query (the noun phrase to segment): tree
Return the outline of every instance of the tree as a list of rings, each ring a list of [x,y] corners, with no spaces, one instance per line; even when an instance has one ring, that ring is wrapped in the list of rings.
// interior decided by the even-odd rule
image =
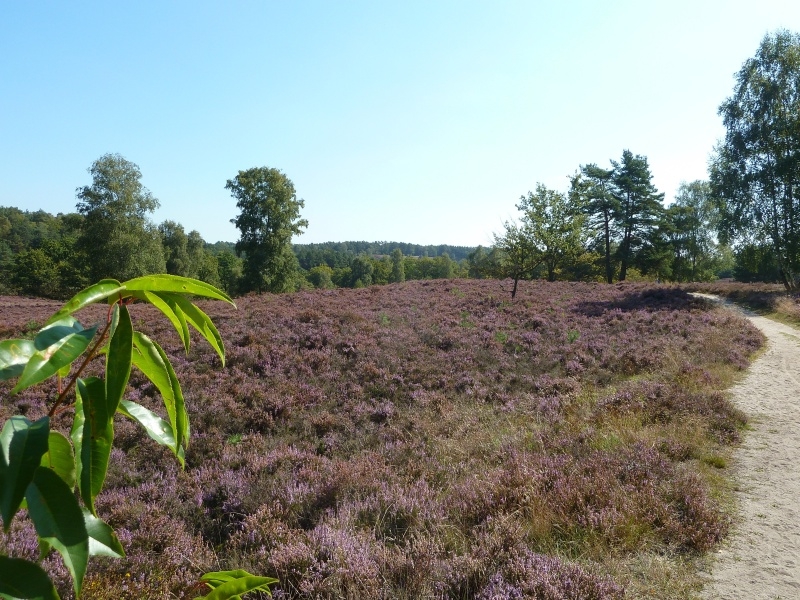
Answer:
[[[682,182],[676,195],[674,203],[667,209],[667,217],[671,225],[669,236],[674,254],[674,258],[672,270],[674,279],[684,281],[706,281],[712,279],[722,263],[722,252],[715,237],[718,220],[718,214],[711,195],[711,188],[709,182],[697,180],[689,183]]]
[[[389,282],[396,283],[405,281],[405,270],[402,250],[399,248],[395,248],[391,254],[391,259],[392,267]]]
[[[584,239],[583,226],[585,217],[570,206],[564,194],[552,190],[538,183],[535,192],[529,192],[527,196],[522,196],[517,207],[522,213],[523,234],[529,238],[529,242],[533,250],[538,256],[538,262],[542,263],[547,271],[547,279],[554,282],[557,269],[566,262],[577,257],[584,251]]]
[[[276,168],[261,167],[239,172],[235,178],[226,182],[226,188],[236,200],[241,213],[231,221],[240,231],[240,238],[236,245],[236,254],[244,257],[242,284],[242,291],[271,292],[277,293],[293,290],[297,276],[298,262],[291,246],[292,235],[299,234],[309,223],[300,217],[300,209],[304,207],[304,201],[297,199],[294,186],[290,179]]]
[[[580,172],[571,179],[571,191],[570,195],[576,205],[581,206],[583,211],[587,216],[586,224],[590,230],[599,240],[603,251],[606,280],[609,284],[613,282],[614,268],[612,260],[613,252],[613,243],[616,237],[617,217],[620,211],[619,203],[613,192],[613,169],[603,169],[594,164],[580,166]]]
[[[243,261],[229,250],[224,250],[216,255],[218,270],[218,275],[222,288],[230,295],[234,295],[238,294],[239,288],[239,284],[242,274],[242,267]]]
[[[333,269],[326,264],[322,264],[311,268],[308,273],[307,277],[310,283],[317,289],[331,289],[336,287],[332,279]]]
[[[360,254],[353,259],[350,267],[351,273],[351,282],[350,287],[358,288],[370,286],[373,282],[374,264],[370,257],[365,254]]]
[[[495,263],[495,269],[493,275],[500,278],[510,278],[514,281],[511,293],[512,301],[515,297],[518,289],[518,281],[531,278],[534,270],[541,262],[541,256],[536,250],[530,237],[522,226],[511,220],[503,224],[505,231],[502,235],[494,234],[494,247],[499,254],[499,259]]]
[[[718,144],[710,165],[710,178],[714,195],[719,199],[722,216],[720,226],[723,241],[731,240],[740,245],[770,243],[786,290],[796,290],[800,285],[800,206],[798,196],[800,181],[800,35],[783,30],[764,37],[754,57],[746,61],[737,75],[733,95],[721,104],[719,113],[726,128],[725,138]]]
[[[619,163],[613,161],[613,193],[618,206],[615,220],[618,224],[620,239],[618,250],[620,265],[619,281],[625,281],[627,274],[627,269],[636,261],[637,253],[646,243],[648,236],[657,225],[663,210],[663,196],[651,183],[652,176],[650,172],[646,157],[632,154],[629,150],[625,150]]]
[[[159,225],[158,229],[162,239],[166,270],[168,274],[183,276],[189,276],[188,238],[182,225],[174,221],[168,220]]]
[[[85,217],[78,241],[78,248],[89,261],[88,268],[90,278],[96,280],[107,278],[127,279],[153,273],[164,273],[165,265],[160,235],[146,216],[159,206],[159,202],[141,183],[141,173],[138,166],[117,154],[106,154],[92,164],[88,171],[92,176],[92,185],[77,188],[77,210]]]

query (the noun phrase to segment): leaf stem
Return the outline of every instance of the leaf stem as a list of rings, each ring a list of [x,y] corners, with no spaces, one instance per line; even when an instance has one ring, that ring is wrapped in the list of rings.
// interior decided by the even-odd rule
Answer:
[[[60,393],[55,402],[48,413],[48,417],[53,417],[56,413],[58,408],[64,401],[68,393],[75,385],[77,380],[88,365],[95,357],[98,349],[105,340],[107,334],[111,324],[111,318],[107,318],[107,322],[97,341],[88,353],[76,372],[67,385]]]

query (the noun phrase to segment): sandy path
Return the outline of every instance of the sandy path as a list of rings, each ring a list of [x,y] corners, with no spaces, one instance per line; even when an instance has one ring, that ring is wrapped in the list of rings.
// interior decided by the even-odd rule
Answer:
[[[731,390],[734,403],[749,415],[752,430],[745,433],[743,446],[737,450],[733,469],[736,493],[741,512],[730,538],[714,557],[708,584],[701,597],[709,600],[736,599],[800,599],[800,331],[763,317],[747,316],[768,338],[767,351],[752,364],[745,379]]]

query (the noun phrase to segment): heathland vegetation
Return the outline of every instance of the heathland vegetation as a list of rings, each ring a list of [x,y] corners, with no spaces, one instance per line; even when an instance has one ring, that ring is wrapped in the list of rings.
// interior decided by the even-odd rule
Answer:
[[[107,457],[104,481],[72,482],[89,512],[117,532],[126,557],[90,562],[83,583],[83,598],[193,597],[192,584],[202,572],[241,568],[276,577],[276,598],[527,598],[556,599],[689,598],[698,589],[697,564],[730,528],[730,498],[723,474],[746,419],[722,393],[762,344],[762,336],[741,317],[689,296],[688,289],[716,290],[793,319],[797,303],[785,294],[800,285],[800,233],[795,225],[800,169],[800,36],[783,31],[768,36],[738,75],[733,95],[719,108],[728,132],[712,156],[708,181],[685,182],[670,205],[653,185],[648,158],[626,150],[607,166],[579,165],[564,192],[538,185],[518,200],[519,219],[506,223],[490,248],[355,242],[299,245],[291,240],[307,226],[293,182],[278,169],[262,167],[241,171],[225,185],[237,202],[239,241],[210,244],[175,221],[154,224],[149,217],[160,202],[142,185],[138,166],[117,154],[102,155],[90,168],[91,183],[78,188],[76,213],[54,215],[0,206],[0,294],[0,336],[20,341],[0,348],[3,432],[0,436],[0,504],[6,536],[0,537],[0,560],[39,562],[63,597],[70,597],[77,570],[70,557],[88,555],[89,533],[82,528],[77,555],[34,517],[11,519],[30,490],[19,483],[14,427],[49,415],[48,427],[71,448],[94,447],[78,422],[83,400],[62,390],[62,379],[94,381],[89,396],[121,398],[174,436],[163,448],[145,439],[164,435],[103,410]],[[66,338],[83,340],[90,357],[73,374],[62,364],[38,385],[11,393],[14,379],[30,364],[52,364],[52,331],[38,332],[65,297],[108,277],[152,283],[107,299],[118,308],[87,306],[78,315],[83,321],[103,323],[99,340],[70,319]],[[162,342],[166,388],[141,368],[122,378],[100,364],[119,354],[114,337],[129,310],[131,328]],[[238,308],[199,301],[210,322],[151,274],[165,274],[203,281],[237,297]],[[179,380],[193,424],[192,444],[177,445],[178,422],[167,398]],[[779,282],[783,290],[740,285],[723,288],[714,280],[734,276],[741,281]],[[211,345],[187,347],[188,324],[195,324]],[[37,459],[22,470],[54,481]],[[76,453],[73,464],[95,468],[93,453]]]
[[[236,566],[277,577],[276,597],[623,598],[625,592],[664,598],[684,597],[698,583],[686,574],[687,563],[716,544],[729,528],[724,487],[717,480],[745,420],[720,393],[761,342],[761,336],[740,317],[696,300],[677,288],[632,284],[522,282],[514,303],[501,281],[416,281],[359,290],[316,291],[239,298],[238,310],[202,303],[227,345],[225,369],[210,346],[193,346],[187,357],[170,324],[147,306],[130,307],[136,327],[164,344],[186,397],[194,429],[182,471],[169,449],[159,450],[134,423],[118,420],[105,491],[96,498],[97,510],[119,534],[128,558],[91,564],[84,583],[86,598],[121,597],[115,582],[125,581],[124,598],[177,596],[203,570]],[[4,337],[18,337],[50,316],[57,303],[6,297],[3,302]],[[4,403],[2,416],[42,414],[55,388],[25,390]],[[161,399],[152,382],[134,372],[126,398],[157,412]],[[26,521],[15,521],[3,552],[35,559]],[[69,574],[52,556],[44,564],[65,590]],[[54,417],[54,428],[68,426],[69,414]]]

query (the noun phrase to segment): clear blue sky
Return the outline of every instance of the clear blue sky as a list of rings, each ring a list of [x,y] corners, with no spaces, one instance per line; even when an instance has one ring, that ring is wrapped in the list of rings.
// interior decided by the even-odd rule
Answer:
[[[566,192],[569,176],[583,163],[607,165],[626,149],[648,157],[655,184],[670,202],[681,180],[705,179],[708,154],[724,132],[716,108],[733,91],[734,75],[767,33],[781,27],[800,31],[800,3],[794,0],[592,1],[305,1],[33,2],[8,0],[0,4],[0,205],[57,213],[75,211],[75,188],[90,183],[87,167],[104,153],[118,153],[141,167],[144,184],[162,203],[152,220],[174,219],[211,242],[237,240],[235,203],[223,186],[241,170],[257,166],[277,167],[293,180],[310,226],[299,242],[382,240],[465,245],[490,244],[491,234],[516,214],[515,202],[538,182]]]

